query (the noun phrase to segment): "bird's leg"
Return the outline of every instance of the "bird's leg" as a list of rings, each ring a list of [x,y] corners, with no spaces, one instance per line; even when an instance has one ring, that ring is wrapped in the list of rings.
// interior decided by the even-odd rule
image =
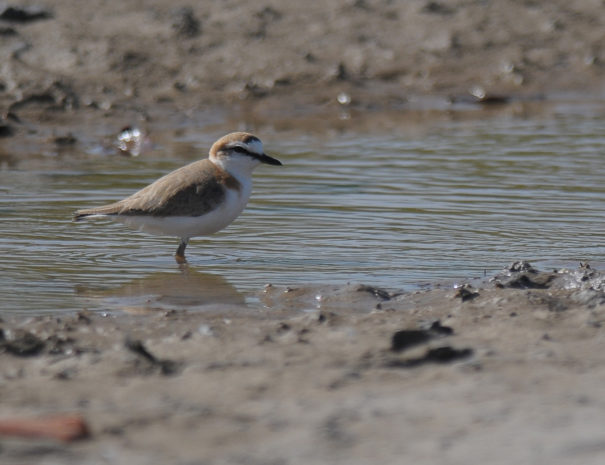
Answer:
[[[188,243],[188,238],[181,238],[181,240],[178,248],[175,255],[175,259],[178,264],[182,264],[187,263],[184,252]]]

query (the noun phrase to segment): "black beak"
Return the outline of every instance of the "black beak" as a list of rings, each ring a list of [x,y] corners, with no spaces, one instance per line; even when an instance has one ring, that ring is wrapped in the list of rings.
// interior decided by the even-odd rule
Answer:
[[[257,158],[263,163],[271,165],[276,165],[281,166],[282,164],[280,161],[275,158],[271,157],[264,153]]]

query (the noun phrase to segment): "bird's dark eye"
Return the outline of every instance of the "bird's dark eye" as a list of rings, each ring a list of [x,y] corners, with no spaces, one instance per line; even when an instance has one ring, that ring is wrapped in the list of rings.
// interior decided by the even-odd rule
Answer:
[[[248,151],[242,147],[238,146],[234,146],[232,150],[237,153],[246,155],[247,153],[248,155]]]

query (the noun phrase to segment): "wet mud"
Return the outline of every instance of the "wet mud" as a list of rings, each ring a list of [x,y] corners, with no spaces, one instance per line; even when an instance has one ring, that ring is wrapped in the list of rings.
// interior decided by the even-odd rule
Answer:
[[[79,313],[71,316],[7,317],[0,324],[0,389],[2,417],[36,424],[49,415],[78,415],[86,426],[87,439],[39,448],[51,438],[3,436],[0,454],[3,463],[18,463],[29,456],[52,463],[101,463],[109,452],[121,464],[127,460],[178,463],[316,463],[341,457],[351,463],[367,463],[363,457],[381,457],[391,464],[402,455],[421,456],[420,464],[438,460],[444,452],[439,446],[458,430],[457,442],[446,449],[463,457],[488,459],[501,442],[517,445],[511,457],[519,460],[537,439],[522,432],[532,429],[534,435],[549,435],[544,446],[549,463],[564,463],[555,458],[563,450],[568,458],[594,464],[601,453],[587,447],[581,433],[587,422],[601,423],[589,413],[600,409],[605,371],[600,348],[602,325],[605,320],[605,275],[584,262],[577,269],[539,270],[526,262],[516,262],[490,279],[461,286],[400,293],[363,285],[284,288],[271,286],[258,291],[265,309],[220,311],[149,308],[145,313]],[[574,415],[553,431],[547,419],[556,414]],[[460,287],[473,294],[473,299],[461,297]]]
[[[58,138],[59,143],[85,143],[91,138],[118,135],[123,127],[179,126],[187,119],[197,125],[233,117],[249,126],[337,128],[363,115],[392,112],[410,119],[427,118],[426,111],[445,112],[472,105],[498,111],[521,102],[534,102],[572,93],[589,99],[603,94],[604,59],[603,18],[597,5],[587,2],[570,4],[562,0],[550,2],[434,2],[423,0],[395,3],[380,1],[330,1],[312,5],[284,2],[245,4],[207,3],[196,5],[175,5],[164,0],[145,2],[76,3],[61,0],[47,4],[5,4],[0,11],[0,35],[2,39],[0,79],[0,143],[8,138]]]

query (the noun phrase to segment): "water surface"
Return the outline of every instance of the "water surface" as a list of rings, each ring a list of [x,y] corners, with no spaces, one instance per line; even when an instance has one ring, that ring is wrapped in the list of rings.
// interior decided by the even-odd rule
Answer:
[[[34,314],[89,309],[113,311],[138,307],[153,298],[156,306],[192,308],[209,303],[248,303],[250,307],[261,306],[255,296],[267,283],[289,285],[360,282],[395,289],[414,289],[427,283],[459,281],[490,274],[516,259],[527,259],[542,267],[574,265],[583,259],[598,267],[605,262],[605,134],[605,107],[598,105],[560,105],[545,117],[495,116],[484,119],[445,120],[418,131],[392,129],[381,131],[346,130],[338,133],[290,133],[285,135],[274,129],[261,133],[267,152],[284,161],[284,167],[262,166],[255,171],[255,189],[247,209],[230,227],[210,238],[192,240],[188,248],[189,269],[184,274],[172,259],[178,239],[150,236],[107,221],[72,222],[71,215],[76,208],[101,205],[122,198],[168,172],[203,155],[215,137],[233,127],[187,127],[150,133],[156,146],[137,158],[121,157],[91,145],[64,154],[43,150],[28,157],[14,157],[5,143],[6,158],[0,164],[0,286],[2,311]]]

